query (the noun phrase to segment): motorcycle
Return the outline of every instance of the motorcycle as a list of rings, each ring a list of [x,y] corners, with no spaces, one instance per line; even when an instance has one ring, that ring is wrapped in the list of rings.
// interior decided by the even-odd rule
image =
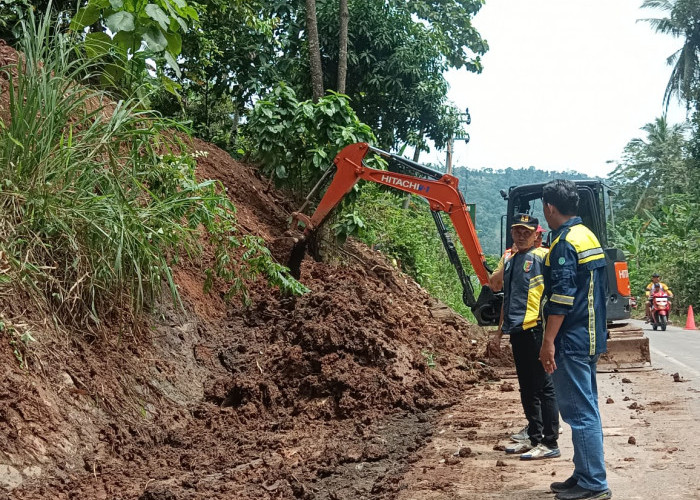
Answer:
[[[671,304],[668,295],[662,291],[651,293],[651,306],[650,310],[651,316],[651,324],[654,331],[656,331],[659,327],[662,331],[666,331]]]

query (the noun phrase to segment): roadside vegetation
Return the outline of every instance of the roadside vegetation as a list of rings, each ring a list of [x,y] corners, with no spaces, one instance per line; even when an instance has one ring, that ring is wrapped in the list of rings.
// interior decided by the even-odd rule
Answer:
[[[246,282],[261,273],[272,284],[296,294],[304,288],[286,274],[286,269],[274,262],[262,240],[238,233],[234,207],[217,181],[196,181],[194,158],[175,133],[186,131],[176,122],[145,109],[137,97],[111,101],[112,93],[80,85],[101,69],[85,54],[88,50],[77,35],[56,33],[49,15],[37,21],[31,12],[19,25],[21,55],[15,63],[1,69],[9,101],[0,121],[0,254],[2,258],[0,294],[28,293],[40,308],[48,308],[59,322],[95,324],[111,312],[138,311],[155,303],[166,283],[175,302],[179,300],[171,269],[180,257],[196,258],[206,245],[213,250],[213,264],[207,271],[208,283],[217,278],[227,279],[231,293],[246,296]]]
[[[640,125],[642,134],[628,143],[610,180],[616,192],[616,231],[614,243],[624,250],[629,260],[631,286],[634,294],[643,297],[646,284],[650,282],[652,273],[658,272],[674,293],[674,312],[685,314],[689,305],[700,306],[700,193],[700,77],[698,71],[700,52],[700,35],[696,27],[700,21],[700,5],[695,1],[677,0],[662,1],[644,0],[640,17],[657,15],[643,19],[656,32],[677,37],[682,47],[668,58],[670,76],[663,100],[666,106],[675,99],[686,106],[688,119],[685,124],[673,125],[668,123],[665,116],[651,118],[649,123]]]

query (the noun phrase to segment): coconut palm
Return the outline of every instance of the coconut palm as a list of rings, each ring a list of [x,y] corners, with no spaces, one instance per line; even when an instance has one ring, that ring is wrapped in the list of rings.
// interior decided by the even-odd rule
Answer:
[[[665,197],[673,194],[687,192],[688,188],[688,167],[684,152],[686,142],[684,137],[685,125],[681,124],[669,125],[664,115],[640,128],[646,133],[646,138],[635,138],[628,143],[625,149],[622,162],[610,175],[610,179],[619,190],[623,212],[629,211],[628,215],[639,214],[642,210],[651,208],[663,201]]]
[[[641,7],[660,10],[667,13],[669,17],[640,19],[649,23],[656,32],[684,39],[682,47],[677,51],[667,58],[667,63],[673,67],[671,74],[664,96],[664,103],[667,108],[672,97],[675,96],[685,101],[689,104],[692,100],[692,94],[700,76],[700,66],[698,56],[700,52],[700,0],[645,0]]]

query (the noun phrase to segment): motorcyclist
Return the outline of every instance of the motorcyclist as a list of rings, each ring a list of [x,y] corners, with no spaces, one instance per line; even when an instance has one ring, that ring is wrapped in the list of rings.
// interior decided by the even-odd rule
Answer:
[[[652,295],[659,289],[663,291],[669,298],[673,298],[673,294],[669,288],[666,284],[660,281],[660,277],[659,273],[652,273],[652,281],[647,285],[645,289],[645,293],[647,298],[646,305],[646,321],[649,322],[651,317],[651,307],[653,299]],[[670,299],[669,301],[669,308],[670,306]]]

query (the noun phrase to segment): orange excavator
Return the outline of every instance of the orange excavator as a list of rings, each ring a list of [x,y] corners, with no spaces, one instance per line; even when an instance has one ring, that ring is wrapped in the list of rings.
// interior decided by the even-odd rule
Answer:
[[[458,179],[452,175],[444,174],[412,161],[373,147],[366,143],[356,143],[343,148],[334,160],[335,168],[329,168],[309,194],[300,210],[292,215],[293,220],[292,227],[296,228],[301,222],[304,226],[303,235],[292,251],[288,266],[295,277],[299,278],[301,262],[304,256],[308,238],[361,179],[392,187],[422,197],[428,201],[438,231],[449,258],[457,273],[463,289],[463,301],[471,310],[480,326],[498,325],[503,294],[495,294],[488,285],[489,269],[464,199],[458,187]],[[450,218],[460,241],[481,285],[481,292],[476,299],[471,279],[466,273],[441,213],[446,213]],[[375,169],[367,166],[363,161],[369,152],[374,153],[411,174]],[[308,217],[301,213],[331,173],[335,175],[312,216]]]

